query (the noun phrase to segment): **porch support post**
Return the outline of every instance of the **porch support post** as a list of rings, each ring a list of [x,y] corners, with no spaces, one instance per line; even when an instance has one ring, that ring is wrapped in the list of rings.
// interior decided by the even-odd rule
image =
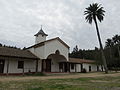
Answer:
[[[23,62],[23,77],[24,75],[24,60]]]
[[[43,67],[42,65],[42,71],[45,72],[46,70],[46,63],[45,59],[42,59],[43,64],[42,62]]]
[[[81,73],[83,70],[83,64],[81,64]]]
[[[70,66],[68,61],[67,64],[67,72],[70,72],[70,67],[69,69]]]
[[[71,67],[71,63],[69,63],[69,72],[71,72],[71,69],[70,71]]]
[[[38,58],[36,61],[36,74],[38,71]]]
[[[77,72],[76,67],[76,62],[75,65],[75,72]]]
[[[9,59],[8,57],[7,64],[7,76],[9,73]]]

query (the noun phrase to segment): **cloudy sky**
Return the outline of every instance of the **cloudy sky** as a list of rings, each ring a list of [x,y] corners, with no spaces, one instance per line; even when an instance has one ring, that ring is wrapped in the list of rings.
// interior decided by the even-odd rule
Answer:
[[[120,34],[120,0],[0,0],[0,43],[8,45],[16,46],[21,48],[25,46],[26,47],[33,45],[35,40],[34,34],[35,34],[40,30],[41,26],[42,25],[43,25],[43,29],[49,36],[46,38],[48,39],[56,37],[59,37],[64,41],[70,46],[72,50],[75,45],[77,45],[82,49],[92,49],[96,46],[99,47],[98,41],[97,39],[96,32],[94,24],[90,25],[85,21],[84,17],[84,13],[85,8],[89,6],[89,4],[96,2],[102,4],[102,7],[103,5],[105,12],[106,10],[104,21],[101,23],[99,23],[99,26],[103,44],[107,38],[110,38],[116,34]]]

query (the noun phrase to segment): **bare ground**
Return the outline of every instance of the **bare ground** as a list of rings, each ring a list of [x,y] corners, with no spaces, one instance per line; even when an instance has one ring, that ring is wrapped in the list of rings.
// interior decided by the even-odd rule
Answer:
[[[0,79],[1,82],[17,81],[21,81],[32,80],[42,80],[55,79],[62,79],[75,78],[88,77],[99,77],[108,76],[115,77],[120,76],[120,72],[118,73],[105,74],[102,72],[98,72],[94,73],[81,73],[71,74],[59,75],[45,76],[1,76]]]

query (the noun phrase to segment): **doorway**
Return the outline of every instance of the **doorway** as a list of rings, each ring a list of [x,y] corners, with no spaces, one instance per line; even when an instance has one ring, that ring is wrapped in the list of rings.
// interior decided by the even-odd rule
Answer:
[[[89,72],[91,72],[91,66],[89,66]]]
[[[4,69],[4,63],[5,61],[4,60],[0,60],[0,73],[3,73]]]
[[[43,60],[42,61],[42,72],[51,72],[51,59],[45,59]]]
[[[46,72],[51,72],[51,59],[46,59]]]

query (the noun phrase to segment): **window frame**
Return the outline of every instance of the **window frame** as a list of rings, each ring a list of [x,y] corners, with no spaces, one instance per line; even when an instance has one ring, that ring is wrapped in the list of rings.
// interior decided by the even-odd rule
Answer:
[[[71,69],[74,69],[75,67],[74,63],[71,63]]]
[[[18,61],[18,69],[23,69],[24,67],[24,61]]]

